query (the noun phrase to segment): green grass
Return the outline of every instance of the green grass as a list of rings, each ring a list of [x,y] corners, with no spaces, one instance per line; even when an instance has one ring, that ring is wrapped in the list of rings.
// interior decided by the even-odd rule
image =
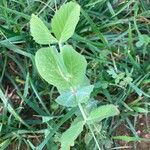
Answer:
[[[150,131],[150,126],[148,122],[148,113],[150,110],[150,45],[150,18],[149,20],[150,12],[149,8],[150,1],[138,0],[126,0],[122,1],[116,0],[77,0],[82,7],[80,19],[74,35],[69,41],[75,48],[85,56],[88,62],[87,76],[95,86],[94,90],[91,96],[98,100],[98,105],[107,104],[113,104],[117,105],[120,111],[120,115],[102,121],[96,129],[100,132],[96,137],[100,145],[102,150],[113,149],[119,149],[123,146],[116,141],[120,140],[131,141],[147,140],[137,134],[138,121],[138,117],[141,113],[146,118],[144,121],[146,132]],[[74,117],[75,109],[68,110],[56,104],[55,99],[58,94],[57,90],[41,79],[35,66],[34,59],[35,53],[40,46],[35,43],[30,35],[29,22],[32,13],[38,14],[45,22],[50,29],[49,23],[53,15],[55,10],[61,6],[65,0],[46,0],[42,1],[38,0],[34,1],[30,0],[1,0],[0,4],[0,91],[0,150],[9,148],[15,150],[30,149],[35,149],[39,150],[46,149],[51,150],[59,149],[61,133],[68,128]],[[89,141],[91,136],[86,128],[74,144],[76,149],[87,149],[91,150],[96,149],[94,140]],[[131,137],[121,137],[118,131],[118,127],[123,124],[128,128]],[[133,149],[138,148],[137,142],[132,143]]]

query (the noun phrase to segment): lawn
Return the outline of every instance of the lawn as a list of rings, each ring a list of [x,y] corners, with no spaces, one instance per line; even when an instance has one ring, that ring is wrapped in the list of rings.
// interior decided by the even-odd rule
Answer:
[[[150,150],[150,47],[150,0],[79,0],[70,2],[66,0],[0,0],[0,150],[60,150],[70,150],[68,149],[78,150]]]

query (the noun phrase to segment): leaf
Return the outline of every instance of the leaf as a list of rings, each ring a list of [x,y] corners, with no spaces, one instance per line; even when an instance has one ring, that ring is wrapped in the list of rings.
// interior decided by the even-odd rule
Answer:
[[[55,15],[53,17],[51,25],[52,29],[52,31],[59,42],[64,42],[68,40],[73,34],[75,30],[75,28],[79,20],[80,10],[80,6],[76,3],[72,2],[68,2],[68,3],[62,5],[58,11],[56,11]]]
[[[148,113],[149,111],[143,108],[139,107],[132,107],[132,109],[139,113]]]
[[[141,35],[139,36],[140,42],[147,45],[150,41],[149,35],[148,37],[146,34]]]
[[[74,146],[74,142],[81,132],[82,132],[84,124],[84,121],[81,121],[77,122],[73,122],[73,124],[71,126],[68,130],[64,132],[61,138],[61,150],[70,150],[70,146]]]
[[[0,149],[2,150],[6,150],[7,148],[11,143],[11,139],[6,139],[6,140],[0,143]]]
[[[75,51],[72,47],[73,46],[66,45],[62,47],[61,55],[62,55],[64,63],[66,67],[70,77],[70,83],[72,86],[76,86],[82,83],[83,80],[85,80],[85,76],[87,64],[85,57],[83,56],[79,53]]]
[[[92,85],[88,85],[90,86],[81,87],[83,88],[78,89],[78,91],[76,95],[77,102],[80,103],[85,103],[89,100],[91,92],[93,91],[94,86]]]
[[[150,41],[149,35],[148,37],[146,34],[142,34],[139,36],[139,40],[140,41],[136,42],[136,46],[139,47],[143,46],[144,45],[148,45],[148,44]]]
[[[150,141],[149,139],[136,137],[126,136],[114,136],[113,139],[118,140],[122,140],[127,142],[136,141]]]
[[[77,91],[71,91],[62,93],[61,95],[57,97],[56,102],[61,105],[63,106],[70,107],[74,107],[78,105],[78,103],[85,103],[89,100],[91,92],[92,92],[94,86],[92,85],[83,87],[77,89]]]
[[[101,106],[91,111],[91,112],[87,120],[88,120],[88,123],[92,123],[96,121],[100,121],[106,118],[120,114],[119,113],[119,111],[117,107],[111,104],[107,105]]]
[[[56,49],[53,47],[49,48],[42,48],[38,50],[35,56],[35,61],[38,71],[43,79],[45,79],[48,83],[53,85],[57,87],[69,87],[69,83],[68,83],[66,78],[67,78],[63,71],[60,67],[57,61],[56,57],[57,57],[56,53]]]
[[[70,92],[65,92],[63,93],[59,96],[57,97],[56,102],[60,105],[68,107],[74,107],[78,105],[78,103],[77,102],[74,94]]]
[[[140,89],[134,84],[133,83],[129,83],[129,84],[141,98],[142,94],[143,95],[150,98],[150,95],[149,95]]]
[[[77,110],[77,108],[72,108],[68,113],[67,111],[67,115],[66,113],[62,118],[58,123],[59,124],[55,124],[54,128],[51,130],[49,130],[50,132],[48,134],[40,144],[40,146],[39,144],[36,148],[36,150],[43,150],[45,146],[51,139],[53,135],[57,133],[57,129],[58,131],[62,125],[68,120],[72,117]],[[48,129],[49,128],[45,129],[46,130],[48,130]]]
[[[29,129],[30,127],[18,114],[15,110],[9,102],[8,104],[8,99],[7,98],[3,92],[1,88],[0,89],[0,98],[2,101],[5,107],[7,107],[7,109],[11,115],[13,115],[15,118],[17,120],[21,123],[28,127]]]
[[[30,22],[30,28],[31,34],[33,37],[33,38],[35,41],[36,42],[39,44],[52,44],[57,42],[57,38],[56,40],[55,37],[53,37],[48,29],[44,24],[41,19],[36,16],[37,15],[32,14]]]
[[[60,55],[54,47],[48,48],[42,48],[36,52],[35,61],[38,71],[42,77],[44,79],[50,84],[51,84],[57,87],[59,90],[64,91],[70,89],[71,86],[76,86],[80,84],[84,78],[87,64],[85,59],[82,55],[78,53],[70,46],[65,46],[61,49],[63,49],[62,53]],[[63,66],[60,66],[61,62],[58,62],[58,57],[63,57],[62,62],[62,64],[64,64],[68,72],[64,71]]]
[[[51,120],[55,118],[52,116],[41,116],[43,124],[44,123],[50,121]]]
[[[136,43],[136,47],[140,48],[141,46],[142,48],[143,44],[141,41],[137,41]]]

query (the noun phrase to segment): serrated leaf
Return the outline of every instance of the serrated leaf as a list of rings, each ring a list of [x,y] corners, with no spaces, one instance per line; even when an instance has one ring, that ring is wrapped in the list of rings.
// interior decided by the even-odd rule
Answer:
[[[61,150],[70,150],[70,146],[74,146],[74,142],[81,132],[83,131],[84,121],[80,121],[78,122],[74,122],[69,129],[62,134],[61,143]]]
[[[56,11],[55,15],[53,17],[51,25],[52,29],[52,31],[59,42],[64,42],[68,40],[73,34],[75,30],[75,28],[79,20],[80,12],[80,6],[76,3],[72,2],[68,2],[68,3],[62,5],[58,11]]]
[[[64,91],[70,89],[71,86],[76,86],[80,84],[84,78],[87,64],[85,59],[82,55],[77,52],[70,46],[64,46],[60,55],[57,55],[56,49],[52,48],[41,48],[41,49],[37,51],[35,58],[36,65],[39,72],[43,79],[45,79],[48,83],[53,85],[55,86],[62,91]],[[67,70],[67,72],[66,73],[61,65],[60,67],[60,62],[58,62],[58,57],[59,57],[62,56],[62,62],[65,66]]]
[[[88,120],[88,123],[92,123],[97,121],[101,121],[106,118],[120,114],[119,113],[119,111],[117,107],[111,104],[107,105],[104,105],[94,109],[95,110],[92,110],[87,120]]]
[[[92,92],[94,86],[93,85],[82,87],[80,88],[75,91],[71,91],[62,93],[61,95],[57,97],[56,102],[61,105],[63,106],[70,107],[74,107],[78,105],[78,103],[85,103],[89,100],[91,92]]]
[[[36,16],[37,15],[32,14],[30,22],[30,28],[31,34],[33,37],[33,38],[35,41],[36,42],[39,44],[45,44],[43,45],[47,44],[45,45],[50,44],[57,43],[57,39],[51,35],[50,31],[48,29],[44,24],[41,19]]]

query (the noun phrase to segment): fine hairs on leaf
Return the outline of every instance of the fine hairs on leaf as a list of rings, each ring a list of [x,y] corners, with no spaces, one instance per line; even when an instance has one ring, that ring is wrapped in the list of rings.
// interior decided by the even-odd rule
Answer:
[[[31,16],[30,27],[33,38],[38,44],[49,45],[49,47],[44,47],[40,49],[36,52],[35,59],[36,66],[39,73],[42,78],[47,82],[57,88],[60,94],[56,99],[57,103],[65,107],[73,107],[77,108],[80,113],[76,113],[76,121],[70,124],[70,128],[63,133],[61,139],[61,150],[69,150],[71,146],[74,146],[74,142],[83,130],[84,124],[88,127],[94,139],[99,150],[101,149],[98,141],[99,141],[96,137],[93,127],[95,127],[95,124],[104,119],[110,117],[114,116],[119,114],[119,111],[117,107],[111,104],[102,106],[92,109],[85,110],[90,102],[90,96],[94,88],[94,85],[90,85],[90,83],[86,76],[87,61],[84,56],[79,53],[70,45],[66,44],[66,41],[73,35],[76,26],[79,20],[80,12],[80,7],[77,3],[73,2],[69,2],[62,5],[59,10],[57,10],[53,17],[51,21],[51,26],[52,30],[50,31],[38,17],[34,14]],[[55,34],[53,37],[51,33]],[[50,46],[51,43],[54,46]]]

